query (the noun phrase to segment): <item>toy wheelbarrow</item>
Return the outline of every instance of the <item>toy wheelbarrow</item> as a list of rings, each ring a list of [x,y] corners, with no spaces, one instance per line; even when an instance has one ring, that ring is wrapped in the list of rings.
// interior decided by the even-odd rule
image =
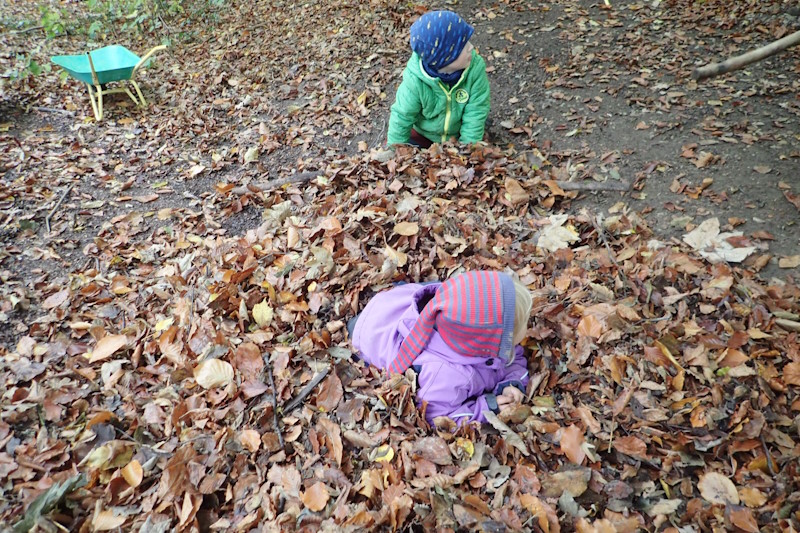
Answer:
[[[139,87],[134,78],[139,68],[145,64],[154,53],[167,48],[163,45],[156,46],[150,50],[141,58],[123,46],[119,45],[112,45],[84,54],[51,57],[51,61],[65,69],[71,76],[86,84],[96,120],[100,121],[103,117],[103,95],[126,93],[136,105],[142,107],[146,106],[146,101]],[[105,88],[106,84],[117,81],[128,81],[133,87],[138,97],[126,86],[110,89]]]

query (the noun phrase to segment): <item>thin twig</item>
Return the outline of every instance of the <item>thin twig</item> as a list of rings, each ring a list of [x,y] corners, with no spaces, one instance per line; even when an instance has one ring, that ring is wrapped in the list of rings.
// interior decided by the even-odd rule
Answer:
[[[555,184],[565,191],[619,191],[623,192],[631,189],[631,183],[627,181],[616,181],[608,180],[603,182],[591,181],[586,181],[576,182],[560,180],[554,180]]]
[[[32,109],[42,112],[57,113],[67,115],[73,117],[75,116],[73,112],[67,110],[38,106],[33,106]]]
[[[326,376],[330,370],[330,367],[326,367],[316,375],[314,377],[301,391],[298,395],[282,408],[282,412],[286,413],[290,412],[299,405]]]
[[[44,26],[40,25],[36,26],[33,26],[25,29],[19,30],[14,30],[9,33],[16,34],[22,34],[41,29],[44,29]]]
[[[244,194],[252,192],[262,192],[267,191],[292,183],[303,183],[309,181],[318,176],[324,175],[324,171],[311,171],[309,172],[303,172],[291,175],[287,177],[269,181],[262,184],[251,184],[233,189],[233,194]]]
[[[48,233],[51,231],[50,220],[52,216],[64,200],[69,193],[74,187],[74,183],[72,183],[65,190],[55,205],[48,214],[45,219],[46,223],[46,228]]]
[[[273,424],[278,437],[281,448],[285,448],[285,444],[279,423],[277,411],[278,411],[277,402],[277,395],[278,393],[274,382],[271,363],[267,357],[267,370],[269,382],[273,392],[272,396],[273,416]]]
[[[764,450],[766,456],[767,466],[770,473],[773,477],[776,473],[774,467],[774,463],[772,459],[771,454],[768,448],[762,433],[760,436],[761,443]]]

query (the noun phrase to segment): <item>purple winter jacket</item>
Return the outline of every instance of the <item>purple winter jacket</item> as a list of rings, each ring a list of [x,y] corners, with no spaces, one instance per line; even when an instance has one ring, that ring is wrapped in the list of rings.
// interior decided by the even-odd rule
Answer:
[[[426,419],[432,425],[435,417],[448,416],[459,424],[472,421],[486,422],[484,412],[496,407],[496,397],[508,385],[516,386],[524,392],[528,382],[527,362],[521,346],[515,346],[515,359],[508,367],[503,360],[493,357],[469,357],[458,354],[447,345],[436,330],[429,343],[412,364],[418,375],[417,404],[420,408],[423,401],[427,401]],[[402,342],[419,317],[418,302],[428,300],[442,283],[423,285],[411,283],[398,286],[373,296],[357,320],[353,333],[352,344],[364,361],[385,370],[395,358]]]

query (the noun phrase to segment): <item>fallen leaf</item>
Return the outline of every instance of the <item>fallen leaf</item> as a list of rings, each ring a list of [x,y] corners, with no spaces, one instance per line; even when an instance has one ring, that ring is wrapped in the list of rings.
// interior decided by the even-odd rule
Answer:
[[[743,531],[750,533],[759,533],[760,529],[751,509],[748,509],[744,507],[728,508],[729,518],[732,524]]]
[[[100,340],[92,351],[87,355],[90,363],[102,361],[110,357],[120,349],[126,346],[128,342],[126,335],[107,335]]]
[[[127,521],[127,516],[123,515],[116,515],[113,510],[104,510],[95,514],[92,518],[92,526],[95,531],[107,531],[116,529],[122,526]]]
[[[42,302],[42,307],[48,310],[53,309],[60,306],[68,300],[70,293],[69,289],[65,289],[51,295]]]
[[[616,438],[613,441],[613,447],[621,453],[641,459],[647,459],[647,447],[646,443],[637,437],[632,435]]]
[[[375,449],[370,454],[370,458],[372,461],[390,463],[395,455],[393,448],[389,444],[383,445]]]
[[[698,484],[698,489],[702,497],[707,501],[714,504],[720,504],[724,505],[741,503],[735,486],[732,481],[722,474],[715,472],[709,472],[700,476]]]
[[[760,174],[768,174],[772,169],[769,167],[762,165],[758,165],[754,167],[753,166],[753,170]]]
[[[800,255],[795,255],[793,256],[781,257],[778,262],[779,267],[789,269],[793,268],[797,268],[800,264]]]
[[[317,482],[306,490],[302,495],[301,500],[308,509],[315,512],[319,512],[325,508],[329,499],[329,492],[327,486],[321,482]]]
[[[552,252],[569,247],[570,244],[577,241],[579,237],[576,231],[570,227],[564,226],[568,219],[568,215],[551,215],[549,218],[550,224],[542,229],[538,236],[537,246],[548,252]]]
[[[399,235],[406,236],[410,236],[415,235],[419,233],[419,225],[415,222],[400,222],[394,226],[394,232]]]
[[[258,431],[251,429],[243,429],[239,434],[239,440],[244,448],[253,453],[257,452],[261,444],[261,436]]]
[[[143,468],[137,459],[133,459],[121,470],[121,474],[130,487],[136,487],[140,485],[143,479]]]
[[[741,503],[752,508],[757,508],[763,506],[768,500],[767,495],[758,489],[750,487],[743,487],[738,489],[738,491]]]
[[[263,328],[270,325],[274,315],[274,310],[269,304],[268,300],[265,299],[253,307],[252,312],[253,317],[258,325]]]
[[[232,365],[228,362],[217,359],[207,359],[198,364],[194,370],[194,376],[197,383],[203,388],[208,389],[225,386],[232,382],[234,377],[234,371]]]
[[[563,429],[561,432],[560,446],[562,451],[572,463],[581,465],[586,455],[582,447],[584,440],[584,434],[582,430],[573,424],[568,427]]]
[[[575,498],[579,497],[587,490],[589,481],[591,477],[591,469],[585,467],[581,467],[576,469],[564,471],[547,475],[542,480],[542,488],[545,496],[555,498],[559,498],[564,492],[568,492]]]

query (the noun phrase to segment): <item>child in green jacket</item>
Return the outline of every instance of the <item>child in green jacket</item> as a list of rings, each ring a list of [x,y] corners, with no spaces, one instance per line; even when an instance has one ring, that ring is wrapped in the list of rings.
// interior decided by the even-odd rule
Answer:
[[[473,143],[483,140],[485,123],[490,107],[490,92],[485,63],[469,41],[475,29],[452,11],[433,11],[425,14],[412,25],[410,32],[410,43],[413,53],[403,73],[403,79],[391,109],[388,134],[388,145],[408,143],[423,147],[455,138],[462,143]]]

